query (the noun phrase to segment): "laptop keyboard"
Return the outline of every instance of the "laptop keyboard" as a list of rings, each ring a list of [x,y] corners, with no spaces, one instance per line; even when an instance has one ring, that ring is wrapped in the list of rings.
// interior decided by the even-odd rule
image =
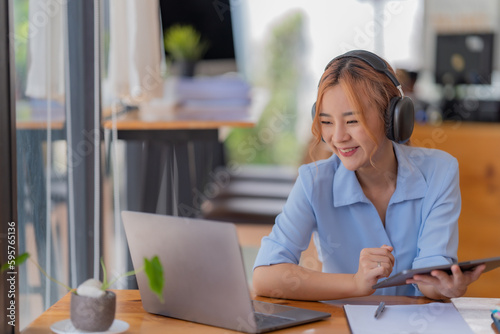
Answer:
[[[255,313],[255,317],[257,325],[257,327],[261,328],[262,327],[278,326],[289,323],[295,319],[280,316],[267,314],[256,312]]]

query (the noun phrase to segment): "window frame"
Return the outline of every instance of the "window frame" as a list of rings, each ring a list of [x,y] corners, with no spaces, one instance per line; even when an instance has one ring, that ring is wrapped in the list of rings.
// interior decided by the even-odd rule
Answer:
[[[12,0],[0,2],[0,250],[0,263],[7,263],[9,254],[7,250],[9,245],[8,241],[13,239],[8,239],[11,222],[15,223],[17,228],[17,187],[16,154],[15,104],[14,89],[14,47],[12,38],[13,25]],[[2,282],[0,292],[0,318],[9,320],[0,322],[0,333],[17,333],[19,329],[19,314],[18,275],[5,272],[0,275]],[[14,319],[15,326],[9,324],[10,320],[7,316],[12,313],[6,309],[11,305],[13,300],[15,306]],[[13,293],[11,284],[4,284],[11,275],[15,277]],[[18,237],[16,228],[14,247],[16,255],[18,252]]]

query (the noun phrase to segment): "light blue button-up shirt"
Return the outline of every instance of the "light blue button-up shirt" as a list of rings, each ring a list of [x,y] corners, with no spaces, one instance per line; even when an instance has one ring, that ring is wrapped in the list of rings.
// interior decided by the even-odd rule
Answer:
[[[254,267],[283,263],[299,263],[301,252],[307,248],[312,234],[325,273],[357,273],[360,253],[363,248],[377,248],[385,244],[394,247],[395,264],[391,275],[406,269],[446,264],[457,260],[458,237],[458,221],[461,205],[457,160],[443,151],[405,146],[393,143],[398,165],[397,185],[388,205],[384,226],[375,207],[365,195],[354,172],[346,169],[335,154],[329,159],[301,166],[297,180],[282,211],[277,217],[271,234],[263,239]],[[395,295],[422,295],[412,284],[396,287],[378,289],[374,294]]]

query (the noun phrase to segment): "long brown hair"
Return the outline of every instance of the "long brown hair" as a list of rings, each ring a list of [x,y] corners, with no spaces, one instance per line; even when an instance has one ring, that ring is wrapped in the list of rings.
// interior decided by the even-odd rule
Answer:
[[[385,126],[384,133],[388,126],[386,113],[391,98],[396,97],[400,95],[399,91],[386,74],[379,72],[362,60],[350,57],[345,57],[333,61],[323,74],[320,81],[317,98],[316,111],[312,126],[312,133],[314,137],[310,152],[311,158],[315,160],[314,152],[322,140],[321,127],[319,117],[319,112],[322,107],[322,102],[323,96],[326,90],[339,84],[343,89],[351,105],[357,113],[358,119],[361,124],[375,143],[375,147],[372,156],[378,147],[374,134],[367,127],[365,115],[367,104],[373,107],[379,112],[379,116]],[[394,73],[394,69],[387,63],[388,70]]]

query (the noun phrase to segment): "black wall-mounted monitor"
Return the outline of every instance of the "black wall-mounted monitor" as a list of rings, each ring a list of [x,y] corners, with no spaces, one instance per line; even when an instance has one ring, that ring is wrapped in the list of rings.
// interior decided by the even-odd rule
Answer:
[[[229,0],[164,0],[160,0],[160,8],[163,31],[176,24],[187,25],[191,25],[200,32],[202,39],[209,41],[209,48],[203,58],[204,60],[221,59],[234,59],[235,57],[231,13]]]
[[[462,84],[491,84],[491,77],[493,69],[494,33],[468,33],[466,34],[441,34],[437,35],[435,71],[435,76],[437,84],[449,84],[453,85]]]

